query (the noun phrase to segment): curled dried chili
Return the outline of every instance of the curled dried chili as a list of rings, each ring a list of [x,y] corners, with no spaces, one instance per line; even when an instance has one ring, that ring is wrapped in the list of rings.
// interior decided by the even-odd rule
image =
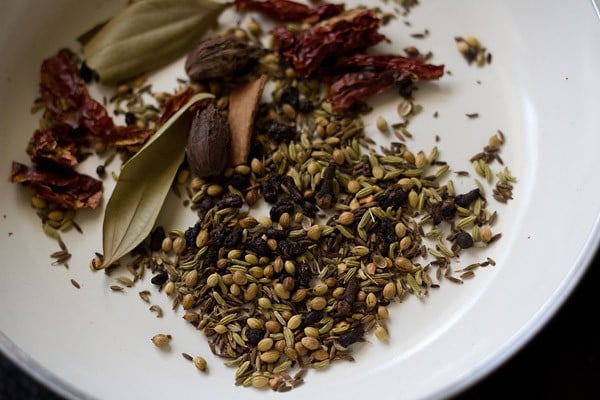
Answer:
[[[181,89],[172,96],[168,98],[163,107],[163,111],[161,116],[157,122],[158,127],[166,121],[173,115],[185,104],[192,98],[194,94],[194,90],[189,86]]]
[[[234,3],[238,11],[248,10],[253,11],[257,11],[271,18],[287,22],[316,22],[340,14],[344,9],[344,5],[340,4],[330,4],[328,3],[322,4],[315,8],[310,7],[303,4],[288,0],[267,0],[263,1],[245,0],[235,0]]]
[[[91,97],[84,82],[79,76],[77,65],[74,55],[69,50],[63,49],[55,55],[44,60],[41,67],[41,77],[40,88],[43,100],[47,111],[51,113],[53,121],[59,121],[68,125],[73,129],[83,128],[86,134],[99,137],[109,134],[114,125],[112,119],[108,114],[105,108]]]
[[[351,108],[356,105],[365,101],[369,98],[384,91],[389,88],[397,84],[415,82],[416,76],[412,73],[393,71],[365,71],[361,72],[353,72],[342,75],[330,85],[328,95],[333,111],[337,113]]]
[[[101,202],[103,191],[102,182],[95,179],[87,175],[80,174],[70,169],[62,169],[48,168],[42,169],[34,167],[29,167],[17,162],[13,162],[10,178],[10,182],[21,183],[30,188],[35,192],[37,196],[70,209],[91,208],[96,208]]]
[[[76,147],[84,146],[99,140],[110,146],[121,148],[139,148],[152,135],[151,131],[133,126],[116,126],[103,105],[92,98],[89,93],[84,81],[80,77],[75,56],[68,50],[63,49],[42,63],[40,89],[46,109],[46,116],[52,126],[50,130],[51,136],[48,131],[43,135],[34,135],[33,146],[38,149],[37,153],[64,166],[74,167],[77,163],[73,159],[69,159],[70,164],[58,157],[52,157],[54,152],[59,157],[71,153],[76,157],[77,153]],[[49,142],[50,137],[56,139],[54,143]]]
[[[362,9],[353,9],[303,30],[296,36],[292,35],[287,29],[280,27],[274,30],[274,40],[275,46],[300,77],[307,77],[314,74],[323,63],[339,57],[352,54],[365,49],[382,41],[386,37],[378,32],[381,22],[374,10]]]
[[[120,148],[124,148],[132,152],[137,152],[154,132],[153,130],[135,125],[131,125],[127,126],[115,126],[111,131],[110,135],[105,139],[105,143],[113,147]]]
[[[79,75],[78,62],[74,54],[70,50],[64,49],[43,61],[40,72],[40,91],[45,108],[44,117],[44,127],[35,131],[28,149],[31,159],[38,166],[30,167],[13,161],[10,181],[23,184],[33,190],[37,196],[56,203],[66,208],[77,209],[85,207],[94,208],[100,204],[103,191],[102,182],[74,170],[84,154],[83,149],[99,141],[112,147],[137,151],[146,141],[152,135],[153,131],[135,126],[116,126],[104,106],[91,97],[85,83]]]
[[[47,129],[40,129],[35,131],[31,143],[31,160],[40,164],[50,161],[67,168],[74,168],[78,163],[79,148],[74,141],[69,138],[72,129],[64,125],[57,125]]]
[[[334,71],[353,71],[366,69],[378,71],[384,70],[389,71],[407,72],[415,75],[420,79],[431,80],[440,78],[444,73],[444,66],[428,64],[418,59],[388,54],[357,54],[345,57],[336,60],[334,67]]]

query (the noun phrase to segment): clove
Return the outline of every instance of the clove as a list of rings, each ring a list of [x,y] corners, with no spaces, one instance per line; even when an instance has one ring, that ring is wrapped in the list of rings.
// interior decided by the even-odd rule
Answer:
[[[300,203],[304,200],[302,194],[296,185],[292,177],[288,175],[282,175],[281,178],[281,184],[283,188],[287,191],[289,195],[291,200],[295,203]]]
[[[326,167],[326,168],[323,174],[323,177],[318,191],[316,195],[316,200],[317,206],[323,209],[330,209],[334,200],[333,181],[335,177],[336,170],[336,166],[333,162]]]
[[[348,315],[352,312],[352,307],[355,301],[360,288],[360,280],[356,276],[352,276],[349,280],[347,284],[343,294],[337,304],[337,311],[339,316],[343,316]]]

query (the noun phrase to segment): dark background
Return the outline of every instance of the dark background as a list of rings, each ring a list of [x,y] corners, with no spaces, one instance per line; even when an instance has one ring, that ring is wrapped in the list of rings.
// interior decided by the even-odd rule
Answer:
[[[570,298],[542,331],[524,348],[498,370],[476,385],[452,400],[459,400],[532,397],[546,399],[600,399],[600,330],[598,322],[599,306],[597,285],[600,277],[600,251]],[[33,380],[0,354],[0,400],[32,399],[57,400],[61,399]]]

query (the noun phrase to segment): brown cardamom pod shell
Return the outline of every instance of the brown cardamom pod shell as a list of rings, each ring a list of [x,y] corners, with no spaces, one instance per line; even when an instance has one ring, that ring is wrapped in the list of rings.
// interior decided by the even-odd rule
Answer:
[[[222,173],[225,168],[227,162],[230,143],[230,133],[228,119],[211,103],[206,108],[196,111],[190,130],[186,150],[187,159],[192,173],[200,177],[214,176]]]
[[[185,65],[185,71],[192,80],[197,81],[209,79],[233,77],[237,72],[241,72],[247,69],[261,57],[265,52],[263,48],[256,44],[241,40],[232,35],[227,35],[223,36],[214,36],[200,41],[195,46],[188,54]]]

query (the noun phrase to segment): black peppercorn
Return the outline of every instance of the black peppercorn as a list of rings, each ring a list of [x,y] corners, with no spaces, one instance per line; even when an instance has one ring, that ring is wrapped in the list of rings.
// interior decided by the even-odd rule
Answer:
[[[264,233],[268,238],[272,238],[277,240],[281,240],[286,239],[288,235],[287,231],[273,228],[267,228]]]
[[[397,237],[395,231],[395,226],[390,220],[384,219],[379,222],[378,231],[378,236],[380,239],[380,249],[383,254],[388,253],[389,247],[393,242],[397,240]]]
[[[130,112],[126,112],[125,115],[125,124],[129,126],[134,125],[137,123],[137,119],[135,115],[134,114]]]
[[[352,344],[362,339],[364,334],[364,330],[362,326],[358,326],[358,327],[350,329],[349,331],[341,335],[338,340],[339,344],[343,346],[343,347],[347,347]]]
[[[277,202],[277,198],[280,190],[281,176],[276,174],[271,174],[267,179],[261,183],[262,194],[264,198],[267,202],[272,204]]]
[[[464,232],[459,232],[456,236],[455,240],[457,245],[464,249],[472,247],[474,243],[472,236],[467,232],[462,231]]]
[[[274,140],[278,142],[289,141],[294,139],[296,135],[296,127],[290,126],[280,123],[274,123],[269,126],[267,133],[272,136]]]
[[[242,237],[242,229],[238,227],[233,227],[228,233],[226,237],[223,242],[223,246],[227,248],[231,248],[234,247],[241,241]]]
[[[220,200],[216,203],[217,208],[221,209],[228,208],[239,208],[243,205],[243,201],[241,197],[235,194],[230,194],[225,196]]]
[[[381,208],[385,210],[389,207],[396,209],[401,206],[403,202],[407,199],[408,195],[400,186],[395,185],[395,186],[388,188],[377,200],[377,201]]]
[[[265,333],[265,331],[260,329],[249,329],[246,334],[247,338],[249,344],[253,345],[257,345],[263,338]]]
[[[316,311],[311,311],[305,314],[303,314],[301,318],[302,320],[300,327],[301,328],[308,327],[306,326],[311,326],[320,321],[323,317],[323,312],[319,310],[314,310]]]
[[[300,286],[309,287],[310,283],[312,279],[312,271],[309,264],[305,262],[300,262],[296,268],[295,275],[296,283]]]
[[[168,279],[168,273],[166,272],[162,272],[152,277],[151,282],[152,284],[160,286],[161,285],[165,283]]]
[[[153,251],[158,251],[161,249],[162,243],[165,238],[165,233],[163,228],[159,226],[154,229],[151,233],[150,238],[150,250]]]
[[[317,206],[312,203],[309,201],[303,201],[300,205],[303,214],[307,217],[311,218],[315,218],[317,215],[318,210]]]
[[[84,62],[80,65],[79,74],[82,80],[87,84],[93,83],[91,82],[95,80],[99,77],[98,76],[97,73],[93,70]]]
[[[184,233],[184,237],[186,241],[186,245],[189,247],[194,247],[196,242],[196,239],[201,229],[199,222],[193,226],[188,228]]]
[[[300,94],[298,89],[293,86],[287,86],[281,91],[281,95],[280,99],[281,103],[286,103],[293,107],[294,109],[298,109],[299,105],[299,98]]]
[[[268,245],[266,241],[260,237],[254,237],[248,241],[246,245],[248,250],[249,250],[255,253],[260,256],[265,255],[271,254],[271,250]]]
[[[478,188],[468,192],[465,194],[461,194],[456,196],[455,201],[458,206],[465,208],[469,206],[473,201],[475,201],[480,194],[480,190]]]
[[[96,172],[98,176],[98,177],[103,178],[106,176],[106,171],[104,165],[100,165],[96,168]]]
[[[211,267],[215,266],[218,260],[218,248],[213,246],[210,246],[208,250],[205,257],[203,264],[203,268]]]
[[[293,202],[283,200],[276,203],[274,207],[270,211],[270,217],[272,221],[278,221],[283,213],[293,214],[295,208]]]
[[[440,203],[437,203],[432,206],[431,211],[431,215],[433,224],[437,225],[444,220],[450,220],[454,218],[456,211],[455,205],[455,201],[453,197],[449,197],[445,199]]]

